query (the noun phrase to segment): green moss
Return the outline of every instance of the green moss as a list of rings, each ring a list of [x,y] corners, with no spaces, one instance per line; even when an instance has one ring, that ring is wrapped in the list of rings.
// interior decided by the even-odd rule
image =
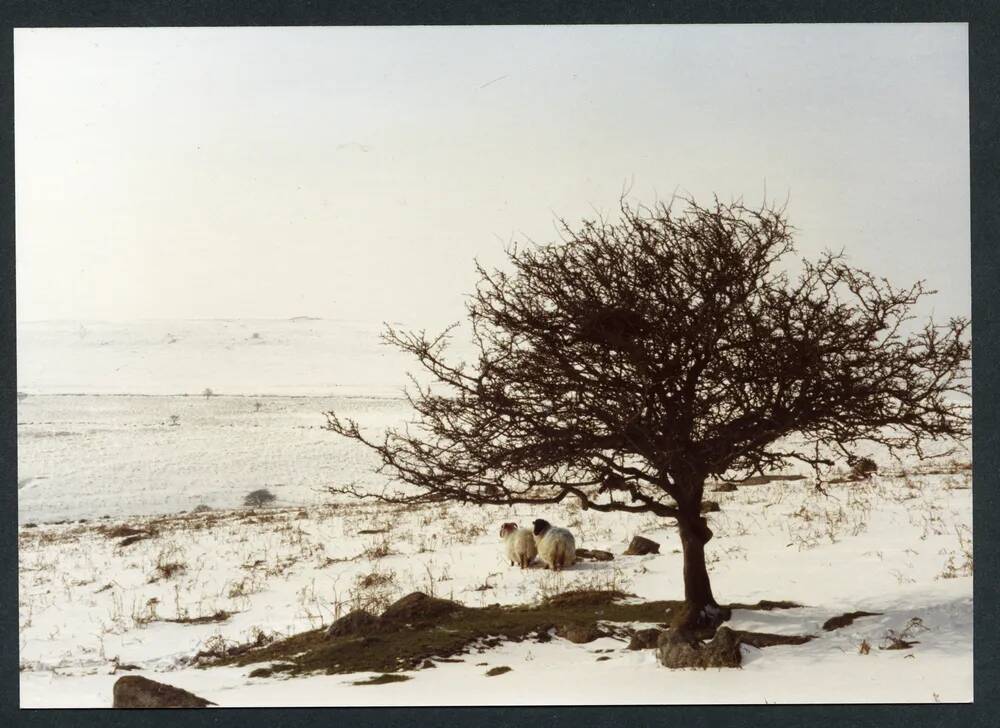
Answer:
[[[625,604],[620,601],[624,595],[619,592],[593,592],[581,591],[558,595],[537,606],[492,606],[477,608],[456,605],[447,613],[436,612],[428,616],[407,614],[407,620],[380,620],[379,625],[365,635],[348,635],[330,638],[324,629],[311,630],[264,646],[207,662],[201,666],[221,665],[244,666],[263,663],[281,663],[282,670],[294,674],[318,673],[337,674],[361,672],[391,672],[417,668],[427,658],[446,658],[465,653],[474,648],[484,649],[498,645],[503,641],[520,641],[531,638],[547,642],[549,629],[577,625],[591,625],[598,621],[614,623],[637,622],[665,623],[681,602],[659,601]]]

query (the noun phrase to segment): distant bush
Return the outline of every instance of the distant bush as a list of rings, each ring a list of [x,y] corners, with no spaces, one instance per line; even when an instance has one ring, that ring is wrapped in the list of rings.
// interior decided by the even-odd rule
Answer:
[[[850,479],[855,480],[865,480],[869,478],[878,471],[878,466],[872,459],[865,457],[861,457],[851,463]]]
[[[203,396],[207,399],[215,395],[214,391],[210,388],[205,388],[202,393]]]
[[[255,401],[254,406],[254,408],[255,412],[259,412],[262,408],[262,403],[259,401]]]
[[[173,414],[175,415],[170,415],[170,422],[171,426],[178,426],[180,418],[179,415]]]
[[[208,512],[212,510],[212,508],[205,504],[200,504],[192,509],[191,513],[199,513]]]
[[[276,496],[266,489],[257,489],[247,494],[244,499],[244,505],[251,507],[261,507],[269,504],[276,500]]]
[[[258,332],[254,332],[251,337],[253,339],[260,339],[261,337],[259,333]]]

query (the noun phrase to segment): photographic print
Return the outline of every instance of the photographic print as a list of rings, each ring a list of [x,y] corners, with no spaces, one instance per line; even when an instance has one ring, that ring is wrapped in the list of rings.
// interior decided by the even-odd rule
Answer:
[[[971,703],[973,610],[968,26],[932,24],[39,28],[15,29],[18,641],[21,707],[64,708],[895,703]]]

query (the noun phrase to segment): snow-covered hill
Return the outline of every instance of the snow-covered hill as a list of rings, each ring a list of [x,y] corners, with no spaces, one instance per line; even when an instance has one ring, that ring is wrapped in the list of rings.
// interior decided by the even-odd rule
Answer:
[[[219,394],[332,395],[399,395],[408,371],[416,368],[413,360],[380,341],[383,326],[377,322],[359,322],[302,317],[284,320],[147,320],[118,323],[53,321],[17,323],[18,390],[32,394],[197,394],[208,388]]]

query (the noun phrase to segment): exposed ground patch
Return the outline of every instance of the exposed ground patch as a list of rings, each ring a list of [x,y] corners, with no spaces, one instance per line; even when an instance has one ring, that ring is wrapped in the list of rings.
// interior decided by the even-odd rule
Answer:
[[[856,611],[847,613],[828,619],[822,626],[823,631],[832,631],[852,624],[856,619],[869,616],[880,616],[882,613],[877,613],[862,611]]]
[[[376,672],[385,673],[418,668],[427,660],[439,660],[495,647],[505,641],[550,640],[552,630],[558,635],[581,631],[597,631],[597,624],[639,622],[667,625],[671,612],[683,603],[665,600],[639,603],[623,603],[624,594],[616,591],[574,591],[557,595],[538,605],[471,607],[414,593],[397,602],[359,631],[330,637],[325,629],[312,630],[266,645],[219,657],[204,656],[200,663],[204,667],[219,665],[243,666],[262,663],[277,663],[282,671],[290,674]],[[800,644],[810,637],[740,634],[742,641],[759,646],[774,644]],[[794,608],[800,606],[791,602],[760,602],[755,605],[731,605],[740,609]],[[262,676],[272,667],[255,670],[252,674]],[[624,638],[630,631],[623,628],[618,635]]]

